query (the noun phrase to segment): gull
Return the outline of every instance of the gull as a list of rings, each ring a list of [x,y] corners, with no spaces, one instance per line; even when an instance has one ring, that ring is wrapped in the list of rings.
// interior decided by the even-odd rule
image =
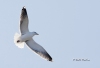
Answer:
[[[29,21],[26,8],[24,7],[26,6],[24,6],[21,11],[20,20],[20,24],[19,22],[20,26],[20,34],[16,33],[15,33],[14,37],[14,41],[15,45],[19,47],[20,48],[24,48],[24,43],[34,52],[39,55],[43,58],[49,61],[52,61],[52,57],[48,54],[46,50],[32,39],[33,36],[38,35],[40,35],[36,32],[29,32],[28,25]]]

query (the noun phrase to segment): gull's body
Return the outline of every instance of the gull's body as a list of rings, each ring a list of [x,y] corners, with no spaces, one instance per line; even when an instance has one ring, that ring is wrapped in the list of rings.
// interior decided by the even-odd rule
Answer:
[[[47,61],[52,61],[52,57],[48,54],[44,48],[35,42],[32,38],[34,35],[39,35],[35,32],[29,32],[28,25],[29,22],[27,12],[25,7],[23,7],[21,12],[20,21],[20,34],[16,33],[14,37],[14,41],[15,43],[18,47],[23,48],[24,47],[24,43],[25,41],[26,45],[36,53],[45,59],[49,60]]]

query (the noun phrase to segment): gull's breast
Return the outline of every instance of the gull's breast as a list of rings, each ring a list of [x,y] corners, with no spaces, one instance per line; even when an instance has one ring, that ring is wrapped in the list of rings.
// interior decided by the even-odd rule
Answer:
[[[30,32],[29,32],[25,34],[20,37],[21,42],[24,42],[31,39],[33,36]]]

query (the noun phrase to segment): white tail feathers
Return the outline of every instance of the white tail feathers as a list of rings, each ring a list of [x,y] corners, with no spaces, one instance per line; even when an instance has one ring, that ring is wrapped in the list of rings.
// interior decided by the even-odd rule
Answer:
[[[20,48],[24,48],[24,42],[18,42],[16,41],[20,40],[21,35],[17,33],[15,33],[14,37],[14,41],[15,45],[19,47]]]

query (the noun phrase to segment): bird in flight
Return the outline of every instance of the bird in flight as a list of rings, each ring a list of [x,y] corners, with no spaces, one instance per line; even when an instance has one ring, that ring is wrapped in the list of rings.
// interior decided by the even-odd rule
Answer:
[[[18,24],[20,24],[19,28],[20,30],[20,34],[16,33],[15,32],[14,38],[14,42],[16,45],[17,46],[20,48],[24,48],[24,43],[34,52],[39,55],[43,58],[49,61],[52,61],[52,58],[43,47],[34,41],[32,37],[36,35],[40,35],[36,32],[29,32],[28,25],[29,21],[27,11],[25,7],[26,6],[24,6],[21,11],[20,19],[20,23]]]

